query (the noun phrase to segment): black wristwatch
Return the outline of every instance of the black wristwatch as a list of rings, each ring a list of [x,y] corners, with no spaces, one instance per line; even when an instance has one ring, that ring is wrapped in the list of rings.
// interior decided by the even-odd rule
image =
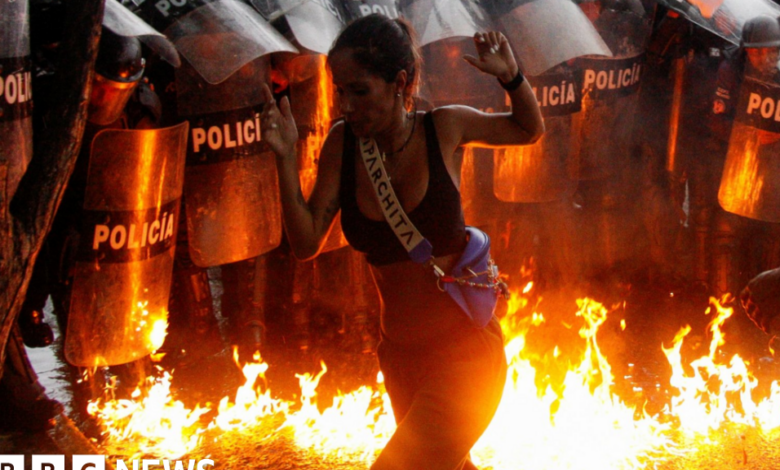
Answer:
[[[517,75],[510,81],[505,83],[498,78],[499,83],[506,91],[511,92],[517,89],[525,80],[525,78],[521,72],[518,67]]]

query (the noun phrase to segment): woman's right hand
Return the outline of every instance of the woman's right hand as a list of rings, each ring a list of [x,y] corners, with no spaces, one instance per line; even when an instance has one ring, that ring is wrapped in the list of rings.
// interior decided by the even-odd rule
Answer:
[[[261,117],[261,132],[262,140],[267,143],[279,159],[284,159],[289,158],[295,161],[295,148],[298,138],[298,133],[296,124],[291,111],[289,100],[286,96],[281,100],[280,107],[277,107],[276,102],[270,89],[267,84],[263,84],[263,93],[265,101]]]
[[[478,54],[478,58],[471,55],[465,55],[464,59],[469,63],[483,72],[497,77],[505,83],[510,82],[517,74],[519,70],[515,57],[508,40],[502,32],[490,31],[488,32],[477,32],[474,36],[474,43]]]

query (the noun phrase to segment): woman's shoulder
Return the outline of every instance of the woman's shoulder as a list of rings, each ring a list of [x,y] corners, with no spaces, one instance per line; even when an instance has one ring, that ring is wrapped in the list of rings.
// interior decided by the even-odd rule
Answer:
[[[479,113],[479,111],[471,107],[463,105],[446,105],[448,106],[437,107],[430,111],[433,124],[440,141],[443,139],[450,139],[456,147],[460,142],[460,138],[465,127],[469,126],[470,120],[474,118],[475,113]]]
[[[348,127],[346,122],[343,118],[339,118],[332,122],[325,143],[333,144],[338,143],[338,147],[341,148],[344,143],[344,139],[348,131],[347,128]]]
[[[339,137],[343,138],[346,131],[347,126],[346,121],[342,118],[338,118],[332,121],[328,136]]]
[[[479,111],[472,107],[463,105],[454,104],[435,108],[430,111],[430,113],[437,127],[445,126],[462,123],[466,119]]]
[[[322,148],[323,152],[335,152],[340,156],[343,150],[344,142],[347,131],[347,125],[343,118],[340,118],[332,122],[331,127]]]

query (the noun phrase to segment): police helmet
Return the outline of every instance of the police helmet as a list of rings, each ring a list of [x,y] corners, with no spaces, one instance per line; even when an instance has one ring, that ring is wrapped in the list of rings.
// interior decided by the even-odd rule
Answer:
[[[641,16],[645,16],[645,10],[640,1],[638,0],[601,0],[601,6],[602,10],[612,10],[618,12],[632,13]]]
[[[748,20],[743,27],[742,34],[742,48],[761,48],[780,47],[780,23],[777,18],[773,18],[764,16],[760,16]]]
[[[88,108],[88,122],[99,125],[108,125],[119,119],[126,105],[142,76],[145,63],[142,57],[142,51],[140,42],[137,38],[117,35],[104,27],[101,37],[98,54],[95,64],[95,75]]]
[[[135,37],[121,36],[104,27],[101,36],[98,54],[95,65],[95,72],[110,80],[125,83],[138,81],[142,76],[145,64],[142,54],[141,42]]]

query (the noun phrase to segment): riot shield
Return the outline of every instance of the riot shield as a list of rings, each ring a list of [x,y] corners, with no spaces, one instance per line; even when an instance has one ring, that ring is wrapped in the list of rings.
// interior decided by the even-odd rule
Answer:
[[[253,61],[219,85],[211,85],[203,81],[187,63],[176,71],[178,114],[190,122],[190,136],[187,149],[186,179],[184,191],[190,252],[193,262],[200,267],[216,266],[252,258],[267,252],[279,245],[282,231],[280,199],[274,154],[261,140],[259,119],[263,104],[262,83],[269,83],[270,63],[269,58],[261,58]]]
[[[488,15],[476,1],[472,0],[409,0],[401,2],[401,12],[409,21],[417,32],[419,45],[424,46],[444,39],[456,37],[472,37],[476,32],[495,29]]]
[[[299,132],[299,141],[297,147],[299,176],[303,195],[307,200],[313,190],[318,171],[319,154],[335,117],[335,107],[333,101],[334,93],[332,79],[328,72],[325,55],[319,55],[316,60],[316,72],[313,77],[303,81],[290,84],[290,95],[291,107]],[[342,232],[339,213],[322,250],[323,253],[346,246],[347,242]]]
[[[464,54],[476,54],[472,37],[464,38],[453,37],[437,41],[421,48],[423,63],[420,94],[435,107],[456,104],[464,104],[483,110],[498,110],[503,107],[504,97],[504,92],[493,77],[480,71],[467,63],[462,59]],[[457,80],[452,79],[457,76]]]
[[[505,93],[496,83],[495,78],[483,73],[462,60],[462,56],[467,53],[474,54],[473,39],[452,37],[434,42],[422,47],[424,69],[421,79],[421,96],[434,107],[456,104],[464,104],[488,112],[503,110]],[[499,216],[500,209],[492,190],[492,149],[469,148],[457,150],[463,153],[460,187],[464,213],[467,223],[474,225],[484,225]]]
[[[173,44],[159,32],[146,23],[116,0],[106,0],[103,20],[102,25],[120,36],[133,37],[137,37],[169,63],[175,67],[180,66],[180,58]]]
[[[569,0],[538,0],[531,2],[518,2],[519,6],[505,13],[499,11],[495,13],[499,18],[500,29],[507,37],[525,73],[532,76],[538,76],[555,66],[574,58],[587,55],[596,55],[611,56],[610,50],[578,6]]]
[[[589,57],[577,59],[577,65],[583,73],[583,90],[582,111],[578,116],[579,138],[579,180],[592,180],[604,178],[615,173],[625,161],[630,149],[634,121],[645,58],[644,53],[650,30],[649,20],[633,11],[621,11],[605,10],[593,23],[596,28],[613,51],[613,58]]]
[[[567,67],[560,67],[538,77],[529,77],[529,82],[532,86],[544,118],[546,129],[545,133],[539,141],[532,145],[507,148],[495,153],[494,190],[496,197],[502,201],[528,203],[556,201],[573,195],[577,186],[576,162],[577,150],[576,145],[578,137],[573,126],[573,115],[581,110],[582,75]]]
[[[600,179],[613,174],[629,155],[635,111],[638,104],[638,94],[644,63],[644,54],[624,59],[605,59],[585,58],[577,60],[583,74],[583,90],[582,109],[575,124],[579,130],[578,180]]]
[[[22,1],[10,2],[0,2],[0,137],[0,162],[7,164],[6,189],[9,200],[14,194],[32,156],[32,63],[30,55],[28,2]]]
[[[743,26],[749,19],[760,16],[776,18],[780,15],[780,7],[768,0],[656,0],[661,4],[682,14],[692,22],[736,45],[740,45]]]
[[[741,88],[737,111],[731,134],[728,152],[718,194],[719,203],[725,210],[748,218],[770,222],[780,222],[780,82],[776,78],[771,84],[748,77],[744,81]]]
[[[499,220],[510,216],[511,210],[508,204],[504,204],[495,198],[493,186],[494,158],[501,149],[493,149],[473,147],[469,146],[456,148],[456,156],[459,151],[462,155],[462,162],[459,187],[465,222],[469,225],[483,227],[493,224]]]
[[[153,2],[143,2],[136,13],[143,17],[150,25],[163,32],[174,44],[179,52],[209,84],[219,84],[249,62],[270,53],[283,51],[296,52],[298,51],[250,6],[237,0],[160,0]]]
[[[327,54],[345,23],[342,13],[334,0],[303,1],[299,0],[277,0],[280,8],[284,15],[295,38],[302,47],[321,54]]]
[[[381,14],[394,19],[400,17],[400,8],[398,0],[341,0],[347,17],[347,21],[352,20],[373,14]]]
[[[66,359],[73,365],[89,367],[128,363],[151,353],[162,345],[167,329],[167,312],[184,172],[184,165],[188,123],[183,123],[170,128],[150,130],[104,130],[97,134],[92,144],[77,258],[75,268],[65,347]]]
[[[612,52],[614,58],[622,58],[635,56],[645,51],[651,30],[651,20],[645,13],[639,0],[624,0],[630,4],[635,5],[636,10],[617,11],[608,9],[604,10],[594,22],[594,26]]]

